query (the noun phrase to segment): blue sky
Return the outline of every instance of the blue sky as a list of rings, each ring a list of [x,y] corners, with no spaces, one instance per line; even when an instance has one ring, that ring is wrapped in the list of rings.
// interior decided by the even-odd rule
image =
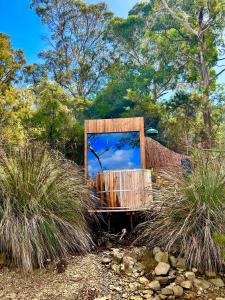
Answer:
[[[24,52],[28,63],[33,63],[38,61],[37,54],[42,50],[47,47],[47,43],[44,41],[43,37],[46,33],[46,29],[41,23],[39,19],[36,15],[34,11],[29,8],[30,0],[0,0],[0,31],[7,34],[11,36],[11,40],[14,48],[21,48]],[[115,14],[126,18],[128,12],[134,5],[139,0],[106,0],[109,7]],[[89,0],[85,2],[91,3],[95,3],[100,2],[95,0]]]
[[[139,132],[130,132],[126,133],[110,133],[92,134],[88,134],[88,174],[90,178],[95,178],[97,172],[104,170],[110,170],[131,169],[140,168],[141,164],[139,139],[140,137]],[[96,159],[96,154],[99,159]],[[102,164],[100,166],[99,160]]]

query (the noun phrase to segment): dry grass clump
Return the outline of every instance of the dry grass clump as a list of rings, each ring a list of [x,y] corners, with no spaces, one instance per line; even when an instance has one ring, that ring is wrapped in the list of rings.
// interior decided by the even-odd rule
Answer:
[[[89,250],[91,241],[86,222],[85,217],[90,201],[90,192],[84,183],[83,178],[78,167],[71,162],[62,158],[59,154],[49,151],[46,146],[36,143],[28,143],[21,147],[5,151],[0,151],[0,252],[5,253],[14,263],[25,271],[30,271],[35,267],[43,267],[47,259],[53,259],[65,257],[69,252],[73,253],[82,252]]]
[[[174,175],[165,174],[170,183],[166,186],[155,192],[154,210],[148,213],[146,217],[146,221],[142,224],[138,240],[152,247],[157,246],[163,246],[168,252],[171,248],[175,248],[185,257],[187,267],[195,266],[200,269],[213,270],[220,270],[224,262],[224,257],[223,255],[225,244],[215,242],[215,236],[225,235],[225,159],[224,155],[213,155],[198,153],[193,160],[193,171],[189,174],[178,174]]]

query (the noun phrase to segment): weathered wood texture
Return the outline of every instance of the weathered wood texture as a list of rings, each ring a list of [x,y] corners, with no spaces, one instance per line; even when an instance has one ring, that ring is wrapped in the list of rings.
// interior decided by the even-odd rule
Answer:
[[[141,166],[142,168],[146,168],[145,152],[145,147],[144,124],[144,118],[142,117],[138,117],[134,118],[125,118],[109,119],[87,120],[85,122],[85,174],[87,178],[87,167],[88,169],[87,153],[88,149],[87,148],[88,142],[87,137],[88,133],[101,133],[116,132],[120,132],[139,131],[140,133],[140,140],[141,162]]]
[[[98,199],[96,205],[96,209],[107,210],[113,209],[114,210],[124,210],[122,211],[131,210],[141,210],[146,209],[150,207],[152,203],[152,193],[151,172],[150,170],[140,169],[132,170],[104,171],[97,174],[96,183],[96,190]]]
[[[145,145],[146,163],[146,167],[149,168],[153,168],[159,170],[170,170],[172,171],[181,168],[181,160],[189,157],[186,156],[178,153],[177,153],[169,149],[162,145],[158,142],[150,138],[146,137],[145,140]]]

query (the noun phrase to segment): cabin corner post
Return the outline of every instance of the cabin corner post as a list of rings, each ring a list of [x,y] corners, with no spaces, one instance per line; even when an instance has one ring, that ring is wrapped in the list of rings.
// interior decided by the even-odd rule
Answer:
[[[88,136],[87,138],[88,130],[88,120],[85,120],[84,127],[84,173],[86,181],[88,178],[88,155],[87,157],[88,153]]]
[[[145,169],[146,169],[146,161],[145,144],[145,140],[144,123],[144,118],[142,117],[140,117],[140,144],[141,156],[141,160],[142,168]]]

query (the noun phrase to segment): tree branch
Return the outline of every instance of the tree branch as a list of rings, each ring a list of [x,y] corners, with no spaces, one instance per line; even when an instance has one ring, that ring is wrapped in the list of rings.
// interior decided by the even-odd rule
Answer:
[[[192,34],[196,36],[198,36],[198,32],[196,31],[192,28],[187,20],[187,18],[184,19],[179,17],[176,13],[175,11],[174,11],[170,8],[165,0],[161,0],[162,3],[164,7],[168,10],[172,17],[176,20],[182,25]]]
[[[224,69],[217,73],[215,77],[217,78],[219,76],[225,71],[225,67]]]

